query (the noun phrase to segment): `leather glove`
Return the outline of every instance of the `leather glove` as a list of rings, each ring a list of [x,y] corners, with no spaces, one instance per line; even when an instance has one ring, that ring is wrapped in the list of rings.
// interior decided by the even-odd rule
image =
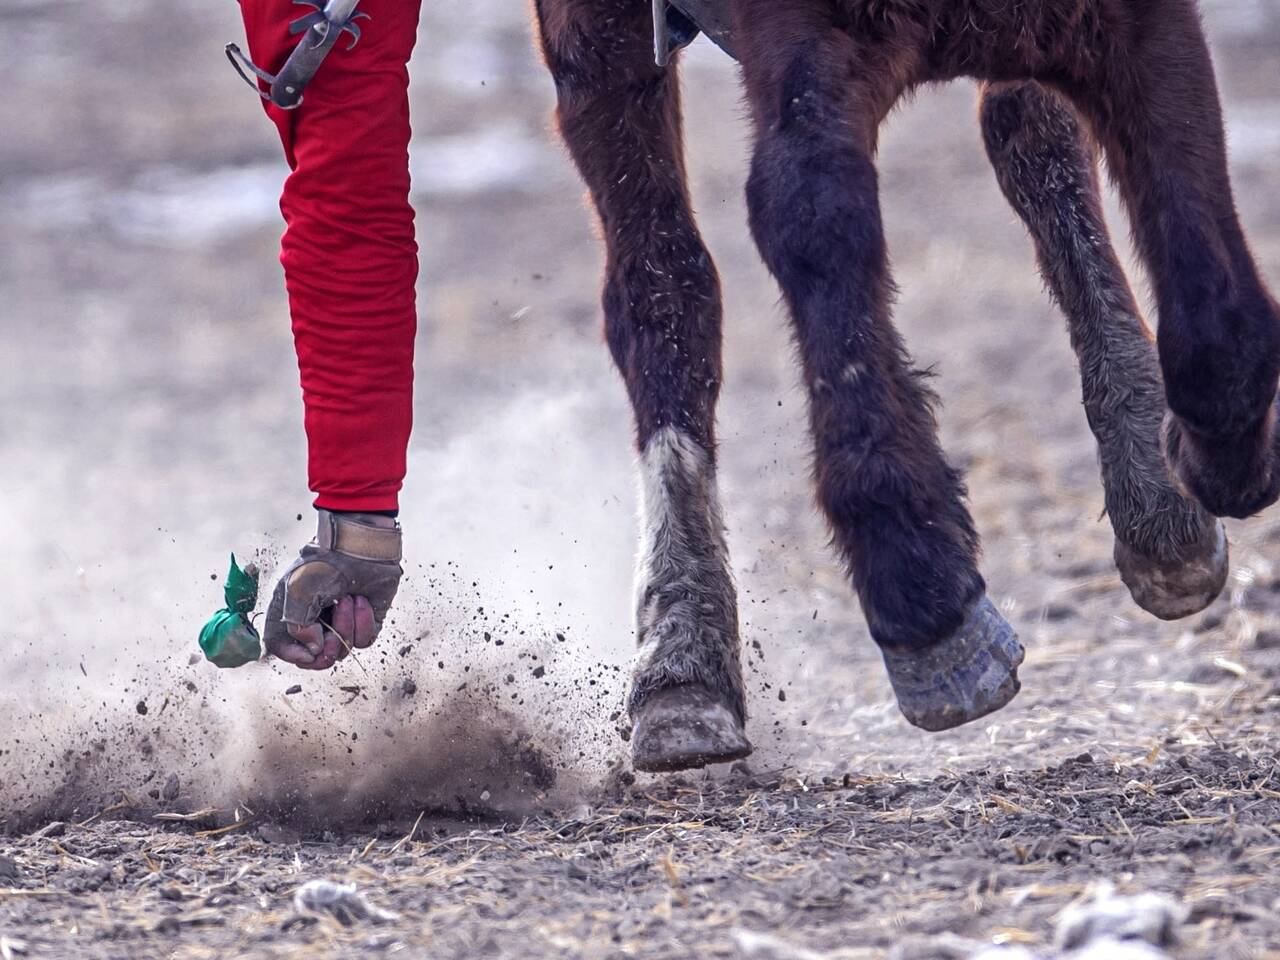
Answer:
[[[399,524],[390,518],[367,514],[336,514],[320,509],[318,534],[284,573],[275,590],[268,612],[263,637],[268,652],[303,669],[326,670],[355,649],[371,646],[394,599],[401,579],[402,539]]]

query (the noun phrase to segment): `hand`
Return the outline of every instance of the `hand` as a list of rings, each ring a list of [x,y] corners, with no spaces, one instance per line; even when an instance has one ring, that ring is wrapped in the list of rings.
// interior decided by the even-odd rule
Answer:
[[[401,575],[401,530],[394,519],[371,514],[336,514],[320,510],[317,539],[303,548],[298,559],[287,569],[277,585],[268,611],[263,640],[269,653],[304,670],[327,670],[356,648],[369,647],[376,638],[397,591]]]

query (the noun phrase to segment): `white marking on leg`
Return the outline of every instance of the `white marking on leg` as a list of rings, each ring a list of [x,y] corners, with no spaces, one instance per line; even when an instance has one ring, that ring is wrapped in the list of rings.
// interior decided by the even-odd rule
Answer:
[[[725,564],[727,555],[714,467],[706,451],[697,442],[673,427],[662,428],[650,438],[640,457],[640,540],[636,585],[637,634],[643,645],[646,633],[659,613],[656,600],[645,602],[651,588],[687,579],[696,582],[710,552]]]

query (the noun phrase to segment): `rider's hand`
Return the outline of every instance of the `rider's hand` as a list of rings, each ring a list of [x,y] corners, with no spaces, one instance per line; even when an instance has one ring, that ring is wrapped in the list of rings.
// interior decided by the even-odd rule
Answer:
[[[389,517],[367,514],[336,514],[320,509],[317,539],[303,548],[298,559],[285,571],[273,594],[263,635],[268,652],[303,669],[326,670],[355,649],[371,646],[395,597],[401,575],[401,533],[398,523]]]

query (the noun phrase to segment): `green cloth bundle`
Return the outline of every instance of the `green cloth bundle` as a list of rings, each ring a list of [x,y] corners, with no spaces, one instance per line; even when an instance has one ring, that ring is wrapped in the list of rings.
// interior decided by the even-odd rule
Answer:
[[[240,569],[233,553],[224,591],[225,608],[213,616],[201,630],[199,644],[207,659],[220,668],[236,668],[259,660],[263,654],[260,637],[250,618],[258,597],[258,569],[251,563]]]

